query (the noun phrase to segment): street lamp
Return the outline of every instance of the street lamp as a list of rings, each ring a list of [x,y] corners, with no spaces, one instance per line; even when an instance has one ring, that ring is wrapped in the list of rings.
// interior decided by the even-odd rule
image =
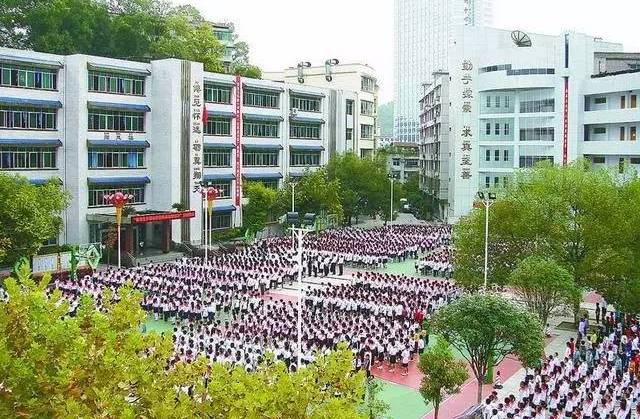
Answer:
[[[485,245],[484,268],[484,291],[487,292],[488,282],[488,244],[489,236],[488,232],[489,226],[489,210],[490,206],[494,203],[497,198],[495,192],[478,192],[477,196],[482,202],[484,206],[485,210]]]
[[[393,194],[394,186],[393,188],[394,182],[394,176],[391,172],[388,176],[390,180],[390,215],[389,224],[390,228],[392,227],[393,217]]]
[[[295,225],[290,228],[294,241],[293,246],[297,246],[297,265],[298,271],[297,275],[298,291],[297,324],[297,371],[300,371],[301,365],[302,343],[302,310],[303,306],[302,301],[302,265],[303,243],[304,236],[310,232],[315,231],[311,228],[308,228],[308,225],[313,225],[315,222],[316,215],[312,213],[307,213],[301,221],[298,214],[294,212],[287,214],[287,219],[293,221],[297,220],[301,223],[300,227],[295,227]]]
[[[116,216],[118,251],[118,268],[121,268],[121,232],[122,210],[125,205],[133,200],[134,196],[129,194],[125,194],[121,192],[116,192],[112,194],[105,195],[103,199],[104,199],[105,203],[112,205],[116,211]]]
[[[291,209],[291,213],[295,212],[295,188],[297,185],[297,183],[295,182],[290,182],[290,183],[292,190]]]
[[[301,84],[305,83],[304,82],[304,68],[307,68],[311,67],[311,62],[302,61],[297,64],[298,82]]]

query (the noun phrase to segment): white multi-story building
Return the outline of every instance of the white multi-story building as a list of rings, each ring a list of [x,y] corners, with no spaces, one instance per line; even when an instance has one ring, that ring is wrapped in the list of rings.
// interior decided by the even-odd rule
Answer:
[[[210,22],[214,35],[216,38],[224,48],[224,52],[221,58],[222,63],[226,72],[229,72],[232,63],[234,59],[234,55],[236,52],[235,42],[236,40],[235,27],[233,23],[225,22]]]
[[[52,178],[61,182],[73,198],[64,215],[64,227],[58,241],[62,243],[91,243],[100,241],[114,219],[114,209],[105,203],[104,196],[117,190],[131,194],[136,215],[123,219],[123,248],[134,253],[139,242],[168,251],[171,242],[199,244],[203,235],[202,200],[197,188],[204,184],[217,187],[222,193],[214,206],[211,229],[222,229],[241,225],[242,182],[252,180],[277,188],[285,176],[301,176],[304,171],[318,168],[327,162],[330,148],[340,153],[345,151],[345,129],[336,129],[336,121],[347,121],[347,110],[333,102],[334,90],[319,87],[245,78],[205,72],[201,63],[170,59],[142,63],[83,55],[63,56],[0,48],[0,171],[23,174],[36,184]],[[171,211],[174,203],[189,209],[185,212]]]
[[[423,96],[420,102],[420,188],[431,198],[432,212],[435,217],[441,219],[445,218],[449,197],[448,180],[450,176],[449,169],[449,112],[450,108],[448,102],[449,76],[448,72],[435,72],[431,83],[425,83]]]
[[[483,28],[460,26],[450,45],[448,94],[440,96],[443,107],[448,107],[448,126],[442,126],[440,131],[449,132],[448,200],[445,218],[453,222],[471,210],[477,190],[503,187],[516,169],[530,167],[543,159],[557,164],[565,164],[583,156],[597,165],[640,167],[640,147],[637,141],[637,132],[640,122],[637,99],[640,92],[640,54],[622,54],[622,46],[587,35],[569,32],[558,36],[552,36]],[[429,144],[429,135],[422,139]]]
[[[430,81],[433,72],[447,70],[449,45],[452,38],[454,28],[458,25],[463,25],[483,27],[491,23],[492,4],[491,0],[394,0],[394,101],[395,105],[394,128],[395,141],[418,142],[420,125],[418,103],[421,97],[421,85]]]
[[[371,157],[375,152],[379,135],[379,131],[377,119],[378,95],[378,87],[376,74],[373,68],[365,64],[328,64],[324,66],[314,66],[298,68],[289,68],[281,72],[268,72],[263,74],[264,78],[288,83],[326,88],[331,90],[329,101],[334,104],[346,115],[345,120],[336,120],[336,139],[344,137],[347,142],[343,145],[336,141],[336,149],[343,149],[353,152],[362,157]],[[335,149],[330,142],[330,156]]]

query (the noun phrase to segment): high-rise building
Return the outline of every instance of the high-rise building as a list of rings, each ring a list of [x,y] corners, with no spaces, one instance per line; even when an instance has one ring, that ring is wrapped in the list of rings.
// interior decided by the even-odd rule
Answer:
[[[491,0],[395,0],[394,11],[394,31],[395,35],[394,54],[394,99],[395,103],[394,134],[396,141],[411,142],[419,142],[419,103],[422,83],[430,82],[433,72],[440,70],[447,70],[448,46],[455,25],[480,26],[488,25],[491,20]]]
[[[214,35],[225,49],[221,60],[226,71],[228,72],[233,61],[236,49],[235,45],[236,37],[234,24],[225,22],[221,23],[211,22]]]

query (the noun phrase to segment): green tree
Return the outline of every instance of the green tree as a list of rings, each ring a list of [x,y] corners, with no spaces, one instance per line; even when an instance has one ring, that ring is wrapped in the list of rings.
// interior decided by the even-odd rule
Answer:
[[[420,392],[425,402],[434,404],[434,418],[437,419],[441,402],[448,395],[456,394],[460,391],[460,387],[468,378],[468,373],[464,361],[456,360],[452,352],[449,344],[443,339],[439,339],[434,347],[429,347],[420,357],[419,366],[420,371],[424,374],[420,388]]]
[[[559,167],[541,163],[534,168],[517,172],[504,193],[490,208],[489,227],[489,278],[492,283],[507,284],[510,274],[520,260],[533,255],[553,260],[569,271],[578,286],[597,289],[611,302],[620,304],[623,291],[636,276],[638,262],[637,229],[632,223],[636,216],[629,206],[631,202],[639,202],[637,180],[621,179],[609,171],[592,169],[586,161],[580,160],[568,166]],[[453,229],[456,244],[455,277],[460,284],[477,287],[481,283],[484,254],[484,208],[474,210]],[[626,308],[640,310],[640,303]]]
[[[378,118],[382,136],[393,136],[394,114],[394,102],[388,102],[378,106]]]
[[[338,155],[331,158],[326,167],[329,180],[337,180],[341,187],[340,200],[344,213],[344,219],[348,224],[353,218],[357,218],[362,215],[380,215],[388,218],[390,197],[390,191],[386,160],[380,156],[373,159],[361,158],[352,153]],[[397,196],[397,202],[401,196]]]
[[[531,256],[519,262],[515,270],[510,274],[509,283],[523,300],[529,309],[538,315],[543,325],[547,323],[549,316],[555,311],[567,306],[573,308],[575,304],[581,301],[582,293],[575,283],[569,272],[554,261],[535,256]]]
[[[286,179],[283,187],[278,192],[276,208],[282,214],[291,210],[291,183],[295,182],[295,210],[301,214],[307,213],[324,214],[334,214],[342,219],[343,214],[343,210],[340,199],[342,191],[339,181],[335,180],[329,180],[325,169],[322,168],[317,170],[305,172],[301,178],[294,180],[290,178]]]
[[[257,79],[262,79],[262,70],[257,66],[249,64],[233,64],[231,72],[235,75],[239,75],[243,77]]]
[[[385,401],[380,398],[380,393],[382,392],[384,384],[379,380],[372,377],[367,379],[366,384],[365,399],[363,405],[360,409],[364,414],[367,419],[378,419],[385,418],[390,406]]]
[[[480,403],[482,398],[482,384],[490,367],[498,364],[509,354],[516,356],[525,367],[531,367],[537,364],[543,354],[543,334],[540,322],[536,315],[514,303],[494,294],[469,294],[438,310],[432,323],[433,330],[456,348],[469,363],[477,382],[477,402]]]
[[[431,212],[430,201],[425,194],[420,188],[419,181],[419,175],[413,173],[404,184],[404,193],[408,202],[414,210],[416,217],[423,220],[430,219],[431,217]]]
[[[177,363],[173,368],[167,369],[167,362],[172,352],[172,339],[155,333],[143,334],[139,327],[147,316],[140,306],[142,294],[127,286],[118,290],[119,300],[113,302],[109,292],[102,298],[103,310],[97,310],[90,296],[82,296],[74,317],[67,315],[69,308],[60,291],[47,292],[49,276],[36,283],[31,277],[27,263],[19,267],[16,277],[5,280],[10,299],[0,305],[0,417],[141,417],[202,418],[208,417],[321,418],[356,418],[365,417],[358,412],[364,395],[364,374],[353,372],[351,351],[343,345],[331,354],[319,356],[316,362],[299,372],[289,373],[284,363],[269,358],[251,373],[240,367],[232,369],[217,363],[210,366],[206,358],[199,358],[192,363]],[[191,386],[193,398],[180,389]],[[208,379],[206,388],[203,378],[206,374]]]
[[[272,211],[277,198],[277,192],[270,188],[259,182],[249,182],[243,185],[244,195],[248,199],[248,203],[243,206],[243,226],[247,228],[251,233],[256,233],[264,229],[269,215]]]
[[[20,255],[26,255],[30,256],[36,254],[43,242],[59,234],[62,224],[61,213],[68,205],[69,197],[59,184],[53,180],[40,186],[33,185],[23,176],[0,173],[0,198],[4,204],[0,207],[0,242],[0,248],[4,249],[4,258],[0,259],[0,263],[10,264],[17,260]]]

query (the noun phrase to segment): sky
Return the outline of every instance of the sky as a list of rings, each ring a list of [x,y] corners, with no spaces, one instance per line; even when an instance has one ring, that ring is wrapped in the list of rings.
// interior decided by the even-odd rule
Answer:
[[[380,87],[380,104],[393,99],[393,0],[172,0],[176,4],[191,4],[198,8],[207,20],[234,22],[239,38],[249,44],[251,61],[266,71],[277,71],[295,65],[301,61],[309,61],[314,65],[322,65],[327,58],[337,58],[343,63],[359,62],[368,64],[376,70]],[[554,35],[566,30],[573,30],[623,44],[626,51],[640,51],[640,38],[637,31],[640,12],[640,0],[494,0],[493,27]]]

